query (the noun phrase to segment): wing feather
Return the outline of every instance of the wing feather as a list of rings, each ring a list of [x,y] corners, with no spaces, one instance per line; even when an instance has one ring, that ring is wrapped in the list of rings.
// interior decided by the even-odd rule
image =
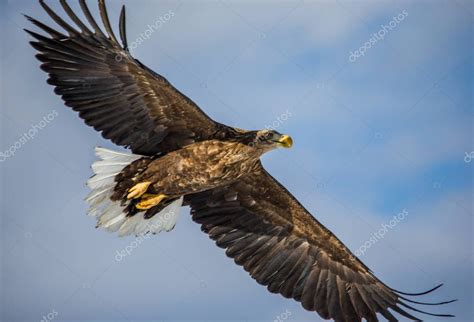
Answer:
[[[245,269],[258,283],[266,286],[270,292],[277,293],[300,302],[305,309],[316,312],[323,318],[338,321],[378,321],[377,313],[390,321],[397,321],[391,310],[413,321],[419,320],[405,310],[411,308],[401,301],[400,293],[388,287],[375,277],[368,267],[355,257],[346,246],[321,224],[282,186],[265,171],[261,165],[256,171],[227,186],[187,196],[184,202],[191,206],[193,219],[202,225],[202,230],[208,233],[210,238],[214,239],[219,247],[226,248],[226,254]]]
[[[74,23],[80,28],[81,32],[82,32],[88,35],[92,35],[92,31],[81,21],[71,8],[67,3],[65,0],[60,0],[60,3],[64,10]]]
[[[116,37],[110,22],[104,0],[98,2],[98,10],[105,32],[101,29],[84,0],[80,0],[80,6],[90,27],[77,16],[65,0],[60,1],[61,6],[77,28],[73,27],[43,1],[39,3],[50,17],[65,33],[58,31],[27,15],[28,20],[49,35],[44,36],[35,32],[26,30],[35,40],[30,43],[38,52],[37,58],[42,62],[41,68],[49,74],[48,83],[55,86],[55,92],[62,97],[66,105],[79,112],[79,116],[88,124],[101,133],[103,137],[115,143],[130,148],[135,154],[150,155],[162,154],[175,150],[192,143],[210,139],[222,139],[234,131],[231,128],[213,121],[192,101],[181,93],[164,78],[133,58],[128,51],[125,26],[125,11],[123,6],[119,18],[119,33],[122,44]]]

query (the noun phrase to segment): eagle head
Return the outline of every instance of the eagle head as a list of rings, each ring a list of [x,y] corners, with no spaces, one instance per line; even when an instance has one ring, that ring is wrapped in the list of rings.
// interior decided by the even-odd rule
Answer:
[[[293,142],[291,137],[287,135],[278,132],[274,130],[264,129],[265,130],[255,131],[255,135],[252,143],[255,147],[260,148],[265,150],[269,150],[280,147],[289,148],[292,146]]]

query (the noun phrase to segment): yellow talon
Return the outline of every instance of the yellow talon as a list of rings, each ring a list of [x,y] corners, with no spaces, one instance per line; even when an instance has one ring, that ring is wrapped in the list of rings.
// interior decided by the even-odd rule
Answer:
[[[168,196],[161,194],[156,195],[150,194],[145,194],[142,199],[136,206],[137,209],[144,210],[149,209],[157,205],[164,199]]]
[[[152,182],[142,182],[135,185],[131,188],[128,191],[127,199],[135,199],[141,197],[146,191],[151,183]]]

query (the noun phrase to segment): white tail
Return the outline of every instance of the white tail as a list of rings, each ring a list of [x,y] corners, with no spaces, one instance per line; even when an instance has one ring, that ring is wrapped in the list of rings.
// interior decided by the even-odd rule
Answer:
[[[182,203],[183,199],[182,197],[170,204],[161,211],[148,219],[144,219],[144,212],[139,212],[132,216],[128,217],[124,211],[128,204],[121,205],[121,201],[113,201],[109,198],[112,196],[116,184],[115,177],[128,165],[143,157],[140,155],[130,154],[109,150],[104,148],[96,147],[95,150],[96,154],[100,159],[92,164],[94,175],[87,182],[88,187],[92,190],[86,199],[90,206],[88,214],[97,218],[98,223],[97,226],[112,232],[118,231],[120,236],[132,234],[137,235],[143,235],[147,233],[158,233],[164,230],[169,231],[173,229],[176,223]]]

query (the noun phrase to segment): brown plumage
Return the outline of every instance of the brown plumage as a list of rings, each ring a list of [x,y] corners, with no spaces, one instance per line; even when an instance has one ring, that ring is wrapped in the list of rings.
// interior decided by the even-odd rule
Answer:
[[[248,145],[237,142],[213,140],[209,140],[192,144],[155,159],[140,159],[130,166],[135,167],[145,160],[147,166],[142,171],[136,170],[132,171],[134,181],[129,185],[121,186],[116,192],[116,197],[122,199],[126,197],[127,192],[135,182],[152,182],[147,191],[154,193],[160,192],[172,197],[176,197],[207,190],[233,182],[256,168],[259,157],[262,151]],[[128,169],[124,169],[124,173],[129,173]],[[123,179],[119,178],[118,183]]]
[[[317,312],[321,317],[338,321],[378,321],[378,313],[390,321],[396,321],[393,311],[411,320],[419,320],[406,310],[422,312],[406,303],[427,304],[410,300],[404,296],[424,295],[435,289],[419,294],[406,294],[390,288],[384,284],[333,234],[314,218],[287,190],[265,171],[259,160],[262,154],[280,146],[290,147],[291,139],[274,131],[245,131],[229,127],[211,120],[195,103],[181,93],[164,78],[152,71],[129,54],[125,32],[125,11],[122,7],[119,24],[121,45],[113,33],[103,1],[99,0],[99,11],[105,33],[99,26],[83,0],[78,1],[89,25],[79,19],[66,2],[62,0],[61,5],[76,27],[71,26],[40,0],[41,6],[64,31],[60,32],[30,17],[30,21],[49,35],[45,36],[26,30],[36,40],[30,43],[39,52],[36,56],[42,63],[41,68],[49,74],[48,83],[55,87],[55,92],[89,125],[116,144],[130,149],[135,154],[127,155],[98,148],[96,153],[103,159],[93,165],[95,175],[88,183],[93,190],[88,198],[92,212],[98,219],[98,225],[121,234],[156,232],[172,229],[175,221],[166,218],[163,211],[174,205],[190,205],[193,220],[200,224],[203,230],[259,283],[266,286],[269,291],[299,301],[306,310]],[[154,221],[158,216],[161,222]]]

